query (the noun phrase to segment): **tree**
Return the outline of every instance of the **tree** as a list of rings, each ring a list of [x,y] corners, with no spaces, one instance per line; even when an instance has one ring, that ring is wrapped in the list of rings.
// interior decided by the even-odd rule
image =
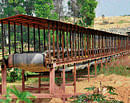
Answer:
[[[62,18],[60,17],[64,15],[64,12],[63,7],[64,9],[63,4],[63,0],[53,0],[54,6],[54,13],[55,11],[58,15],[58,19],[60,20]]]
[[[7,0],[6,2],[2,2],[0,3],[1,9],[0,7],[1,11],[1,18],[6,17],[13,16],[17,14],[26,14],[26,13],[23,3],[24,0]]]
[[[57,14],[54,12],[53,11],[54,9],[53,0],[37,0],[35,4],[34,5],[35,9],[35,13],[37,17],[40,17],[50,19],[57,19]]]
[[[97,5],[97,1],[95,0],[71,0],[71,3],[69,0],[68,4],[69,8],[71,5],[75,5],[70,9],[72,12],[71,16],[72,14],[75,18],[76,17],[82,18],[76,23],[83,26],[85,26],[92,25],[95,17],[95,9]]]
[[[80,9],[77,3],[77,0],[72,0],[68,1],[68,6],[69,12],[68,10],[69,15],[73,17],[74,19],[74,24],[76,22],[75,19],[75,17],[80,17]]]

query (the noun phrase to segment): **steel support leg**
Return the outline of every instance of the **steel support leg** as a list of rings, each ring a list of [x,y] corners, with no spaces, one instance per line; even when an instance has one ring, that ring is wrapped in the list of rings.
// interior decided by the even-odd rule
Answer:
[[[90,63],[88,61],[88,83],[90,79]]]
[[[3,65],[3,68],[1,68],[2,78],[2,95],[5,95],[6,93],[6,85],[7,87],[6,80],[7,75],[6,70],[6,65]]]
[[[76,64],[74,62],[74,94],[76,94]]]
[[[50,94],[53,94],[54,93],[55,85],[55,68],[54,67],[50,69],[50,89],[49,87],[50,91]]]
[[[97,75],[97,64],[95,59],[95,66],[94,64],[95,68],[95,79]]]
[[[38,84],[39,88],[39,91],[38,91],[40,94],[41,82],[41,74],[39,72],[39,86]]]
[[[25,71],[23,69],[22,71],[22,91],[26,90],[25,89],[25,80],[24,75]]]

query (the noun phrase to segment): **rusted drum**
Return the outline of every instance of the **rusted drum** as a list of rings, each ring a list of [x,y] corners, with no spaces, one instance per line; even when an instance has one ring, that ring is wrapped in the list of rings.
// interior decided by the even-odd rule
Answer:
[[[16,53],[17,54],[13,54],[9,55],[8,60],[8,66],[9,68],[16,67],[29,71],[34,72],[41,72],[48,71],[47,67],[46,69],[45,66],[45,58],[44,54],[38,53],[24,53],[20,54]]]

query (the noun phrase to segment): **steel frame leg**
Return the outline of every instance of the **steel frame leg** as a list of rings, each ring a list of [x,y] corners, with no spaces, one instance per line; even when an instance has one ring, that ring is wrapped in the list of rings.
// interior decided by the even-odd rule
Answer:
[[[53,94],[54,93],[55,85],[55,68],[54,67],[50,69],[50,85],[49,90],[50,88],[50,94]]]
[[[39,91],[38,91],[40,94],[41,82],[41,74],[39,72],[39,86],[38,84],[39,88]]]
[[[95,79],[97,75],[97,64],[95,59],[95,66],[94,64],[95,68]]]
[[[90,80],[90,65],[88,61],[88,83]]]
[[[2,89],[1,87],[2,91],[2,95],[5,95],[6,93],[6,89],[7,85],[6,80],[7,74],[6,69],[6,65],[3,65],[3,68],[1,68],[2,78]]]
[[[25,89],[25,80],[24,75],[25,71],[23,69],[22,71],[22,91],[26,90]]]
[[[63,65],[62,78],[63,76],[63,85],[62,83],[63,94],[65,94],[65,81],[66,83],[65,76],[65,65]],[[66,99],[64,96],[63,99],[62,97],[63,103],[65,103]]]
[[[76,94],[76,64],[74,62],[74,94]]]

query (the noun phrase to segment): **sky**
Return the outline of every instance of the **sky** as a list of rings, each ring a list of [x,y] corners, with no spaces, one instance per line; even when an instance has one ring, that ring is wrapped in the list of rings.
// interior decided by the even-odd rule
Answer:
[[[98,2],[98,4],[96,10],[96,17],[102,16],[104,14],[106,16],[113,16],[128,15],[129,14],[130,16],[130,0],[97,0]]]

